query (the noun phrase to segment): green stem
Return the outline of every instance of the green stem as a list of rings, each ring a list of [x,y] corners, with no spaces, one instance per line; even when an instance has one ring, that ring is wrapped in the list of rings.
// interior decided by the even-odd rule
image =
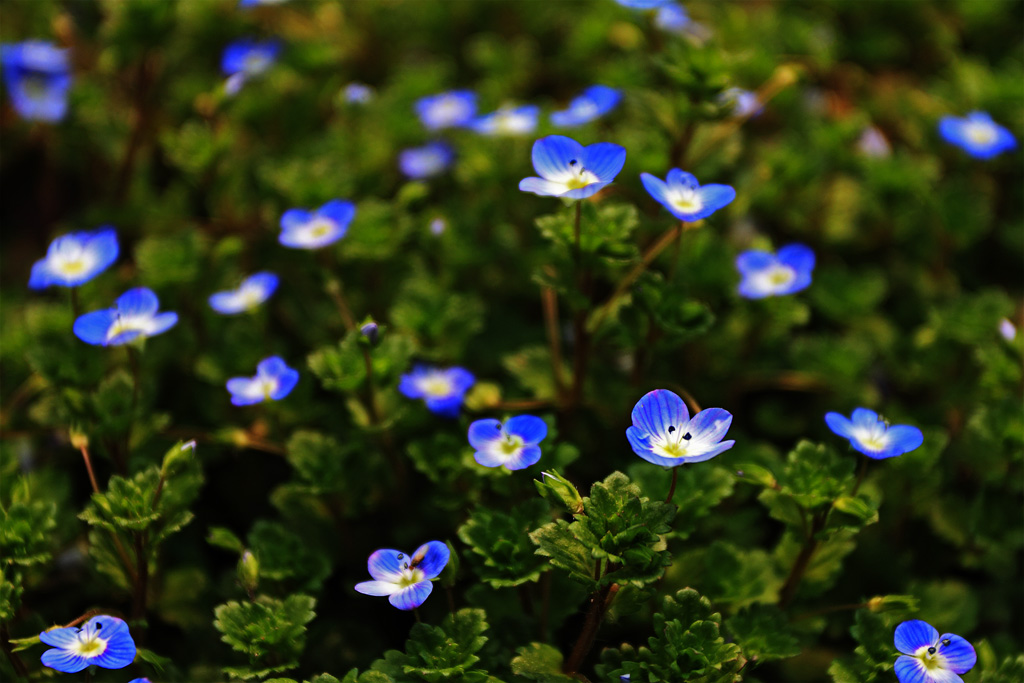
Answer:
[[[671,504],[677,485],[678,471],[678,467],[671,467],[672,472],[671,483],[669,491],[665,502]]]
[[[795,596],[798,587],[809,565],[813,555],[820,543],[815,537],[824,527],[828,510],[815,514],[804,544],[795,562],[780,591],[779,608],[786,609]]]

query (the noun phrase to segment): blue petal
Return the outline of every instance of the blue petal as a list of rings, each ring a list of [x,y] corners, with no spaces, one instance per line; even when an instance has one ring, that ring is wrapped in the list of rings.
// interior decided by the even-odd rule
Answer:
[[[894,671],[899,683],[934,683],[932,678],[928,673],[922,661],[918,658],[905,655],[902,655],[896,659],[894,666]]]
[[[536,177],[529,177],[521,180],[518,187],[521,191],[528,192],[541,196],[560,196],[566,192],[565,184]]]
[[[699,187],[699,183],[696,177],[692,174],[677,168],[673,168],[667,173],[666,180],[668,186],[673,189],[681,188],[690,189],[694,189]]]
[[[689,422],[688,427],[694,439],[703,439],[713,442],[720,441],[727,432],[731,425],[733,417],[728,411],[720,408],[708,408],[697,413]]]
[[[635,453],[639,455],[646,453],[651,454],[651,447],[647,433],[634,426],[629,426],[626,431],[627,439]]]
[[[103,668],[118,669],[126,667],[134,661],[136,654],[136,645],[125,625],[124,629],[119,630],[107,641],[107,647],[101,655],[92,659],[91,663]],[[106,637],[107,633],[105,629],[99,633],[102,637]]]
[[[76,673],[83,670],[89,666],[90,662],[83,657],[66,650],[60,649],[50,649],[43,653],[41,657],[41,662],[43,665],[65,673]]]
[[[847,417],[835,412],[830,412],[825,415],[825,421],[830,430],[836,434],[844,438],[851,439],[854,427],[853,423]]]
[[[863,428],[872,427],[880,422],[879,415],[875,412],[869,409],[863,408],[856,408],[852,414],[852,423],[857,427]]]
[[[945,658],[949,669],[958,674],[963,674],[970,670],[977,663],[977,656],[974,648],[967,640],[957,635],[946,633],[939,638],[940,644],[938,650]],[[941,644],[948,639],[950,641],[949,645]]]
[[[282,230],[289,231],[302,226],[310,222],[312,215],[309,211],[302,209],[289,209],[283,213],[280,219],[280,226]]]
[[[278,384],[277,389],[270,393],[271,400],[279,400],[287,396],[296,386],[300,376],[299,372],[294,369],[288,368],[278,376]]]
[[[40,641],[44,644],[59,648],[66,649],[78,642],[79,629],[74,627],[63,627],[41,632],[39,636]]]
[[[570,162],[574,160],[580,164],[584,149],[579,143],[568,137],[557,135],[552,135],[536,140],[532,148],[532,162],[535,169],[540,176],[548,180],[563,180],[573,174]]]
[[[425,601],[432,591],[432,583],[429,581],[422,581],[400,590],[389,597],[389,602],[398,609],[405,610],[411,610],[417,608]]]
[[[705,461],[713,458],[725,451],[730,449],[734,446],[735,442],[734,440],[728,440],[722,442],[712,449],[699,455],[692,456],[688,456],[684,458],[676,458],[682,460],[686,463],[696,463]]]
[[[511,457],[506,460],[504,464],[507,469],[514,471],[524,469],[537,463],[541,456],[541,450],[539,446],[533,445],[526,445]]]
[[[626,157],[626,151],[624,147],[613,143],[602,142],[590,145],[583,150],[581,162],[585,169],[597,175],[601,181],[607,183],[612,181],[623,168]]]
[[[659,435],[668,434],[668,426],[678,427],[689,420],[689,415],[686,405],[679,396],[668,390],[653,390],[640,399],[632,410],[631,416],[633,425],[649,435]]]
[[[262,291],[264,295],[263,301],[275,292],[279,284],[279,278],[275,273],[263,271],[255,274],[251,276],[244,281],[243,286],[247,285],[255,287]]]
[[[676,467],[684,464],[690,460],[685,458],[661,456],[650,451],[643,452],[635,451],[638,456],[647,461],[653,464],[665,467]]]
[[[351,201],[337,199],[327,202],[316,211],[317,215],[326,217],[334,221],[344,229],[351,222],[355,215],[356,211],[355,205]]]
[[[146,335],[153,336],[164,332],[174,326],[178,321],[178,314],[174,312],[166,312],[154,316],[151,320],[151,326]]]
[[[570,190],[559,195],[571,199],[583,199],[592,196],[611,183],[611,181],[605,182],[593,182],[584,187]]]
[[[400,383],[398,387],[399,392],[408,398],[415,399],[423,398],[424,394],[417,381],[418,371],[418,367],[412,374],[403,374],[400,379]]]
[[[216,292],[208,298],[208,302],[211,308],[216,312],[229,315],[241,312],[246,309],[244,303],[239,300],[235,291]]]
[[[44,289],[54,284],[59,284],[58,280],[50,270],[48,260],[44,258],[35,262],[31,270],[30,279],[28,284],[29,288],[35,290]]]
[[[967,143],[964,133],[964,121],[958,117],[950,116],[944,116],[939,123],[939,132],[941,137],[949,143],[959,146],[964,147]]]
[[[914,654],[919,648],[934,645],[939,639],[939,632],[929,624],[921,620],[909,620],[898,625],[894,634],[894,644],[897,650],[905,654]]]
[[[443,417],[453,418],[458,417],[464,398],[463,394],[459,393],[448,397],[427,397],[425,400],[426,407],[432,412]]]
[[[255,380],[251,378],[241,377],[237,377],[228,379],[225,386],[232,396],[231,401],[234,406],[242,406],[251,405],[263,402],[266,398],[260,393],[252,390]]]
[[[452,383],[454,389],[460,392],[464,392],[470,388],[475,382],[475,378],[473,374],[461,367],[453,367],[448,370],[448,378]]]
[[[498,449],[483,448],[477,450],[474,454],[474,459],[479,465],[490,468],[499,467],[506,464],[510,457]]]
[[[450,551],[446,544],[437,540],[427,542],[416,549],[412,556],[412,563],[423,572],[426,579],[432,579],[438,576],[448,563],[450,556]]]
[[[622,91],[617,89],[602,85],[595,85],[588,88],[584,91],[583,96],[591,101],[597,106],[598,110],[601,115],[609,111],[619,104],[623,96]]]
[[[394,594],[399,589],[397,584],[389,581],[381,581],[376,580],[357,583],[354,587],[357,592],[367,595],[374,596],[382,596]]]
[[[73,332],[79,339],[89,344],[98,345],[105,345],[107,341],[107,334],[117,317],[117,311],[110,309],[85,313],[75,320],[73,327]]]
[[[119,618],[107,615],[98,615],[88,620],[83,627],[84,630],[91,633],[97,633],[105,638],[113,640],[127,638],[131,640],[129,627],[125,621]]]
[[[538,444],[547,436],[548,428],[544,420],[538,417],[527,415],[519,415],[508,420],[505,424],[505,432],[508,434],[521,437],[525,444],[532,445]]]
[[[120,314],[124,316],[150,316],[158,311],[159,305],[159,301],[155,293],[150,289],[143,287],[138,287],[127,291],[118,298],[115,303]]]
[[[96,261],[93,270],[93,275],[103,271],[116,261],[119,254],[119,246],[115,229],[110,226],[104,226],[91,234],[85,248],[94,254]]]
[[[397,550],[391,549],[379,549],[369,556],[367,565],[369,573],[373,579],[380,581],[397,582],[402,576],[402,566],[409,561],[408,555]]]
[[[783,264],[791,267],[798,273],[808,273],[815,267],[815,254],[810,248],[802,244],[794,243],[781,248],[777,253],[776,257],[779,262]]]
[[[496,419],[483,419],[472,422],[468,431],[468,440],[471,446],[477,450],[486,450],[493,442],[503,439],[502,423]]]
[[[276,377],[286,372],[289,368],[280,356],[271,356],[261,361],[257,366],[257,374],[272,377]]]
[[[775,258],[773,254],[760,250],[748,250],[739,255],[736,260],[736,267],[744,275],[761,271],[769,267],[775,262]]]
[[[700,188],[697,193],[703,204],[701,212],[703,218],[731,203],[735,199],[736,195],[735,189],[730,186],[721,184],[709,184]]]
[[[896,455],[902,454],[915,450],[921,446],[923,442],[923,435],[920,429],[916,427],[907,425],[896,425],[889,428],[887,432],[890,442],[891,450],[896,451]]]
[[[668,203],[667,197],[668,187],[666,183],[659,178],[649,173],[644,172],[639,175],[643,185],[649,194],[658,202],[667,207]]]

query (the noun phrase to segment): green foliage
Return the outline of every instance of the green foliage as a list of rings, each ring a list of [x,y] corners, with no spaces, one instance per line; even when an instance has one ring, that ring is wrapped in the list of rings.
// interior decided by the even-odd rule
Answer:
[[[876,680],[889,680],[897,652],[893,644],[893,634],[896,624],[882,615],[863,609],[855,613],[855,623],[850,630],[851,635],[860,644],[855,648],[853,657],[836,659],[828,669],[834,683],[871,683]]]
[[[231,677],[246,680],[265,678],[271,674],[294,668],[298,665],[298,658],[304,648],[306,633],[306,624],[314,618],[315,599],[307,595],[295,594],[283,600],[261,596],[250,602],[230,602],[216,607],[214,626],[222,635],[221,640],[231,646],[233,650],[246,654],[249,663],[249,667],[227,667],[223,670]]]
[[[536,681],[540,683],[568,683],[574,679],[564,674],[561,669],[563,660],[561,652],[557,649],[549,645],[535,642],[517,649],[517,653],[511,662],[511,669],[514,674],[527,680]]]
[[[535,554],[535,548],[526,532],[538,527],[548,508],[543,501],[534,499],[525,502],[515,508],[508,514],[481,507],[476,509],[458,531],[459,538],[472,550],[469,556],[474,561],[475,571],[481,579],[496,588],[516,586],[529,581],[536,581],[544,571],[546,563]]]
[[[744,656],[750,663],[792,657],[800,653],[801,649],[798,641],[790,628],[784,613],[772,605],[756,604],[740,611],[726,621],[726,628],[740,647]]]

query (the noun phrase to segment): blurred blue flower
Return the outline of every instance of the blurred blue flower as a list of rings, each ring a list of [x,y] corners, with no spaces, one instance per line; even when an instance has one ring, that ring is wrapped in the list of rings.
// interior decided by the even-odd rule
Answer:
[[[356,213],[356,206],[348,200],[335,199],[326,203],[314,211],[302,209],[290,209],[283,213],[280,220],[281,232],[279,236],[279,242],[288,248],[317,249],[331,244],[343,238]]]
[[[777,254],[759,250],[749,250],[739,255],[736,260],[736,266],[743,278],[739,286],[739,294],[745,298],[754,299],[791,294],[802,290],[810,285],[812,272],[815,265],[815,255],[811,249],[801,244],[792,244],[778,250]]]
[[[455,156],[454,152],[450,146],[444,142],[436,141],[421,147],[405,149],[399,154],[399,167],[403,174],[412,179],[423,179],[435,176],[443,172],[449,168],[454,160]]]
[[[486,419],[474,421],[469,427],[468,438],[470,445],[476,450],[474,457],[477,463],[486,467],[498,467],[503,465],[510,470],[521,470],[534,464],[541,458],[541,450],[538,444],[547,436],[548,429],[546,423],[540,418],[529,415],[520,415],[509,419],[503,424],[497,419]]]
[[[229,77],[225,86],[227,94],[232,95],[236,94],[245,82],[251,78],[263,74],[276,62],[282,47],[281,42],[275,39],[264,41],[259,41],[249,38],[244,38],[229,44],[224,51],[221,64],[222,71]]]
[[[377,596],[387,595],[391,604],[400,610],[411,610],[423,604],[432,591],[432,580],[439,576],[449,560],[450,552],[446,544],[439,541],[431,541],[422,545],[410,556],[397,550],[385,549],[376,550],[368,559],[368,572],[374,580],[357,583],[354,590],[366,595]]]
[[[407,397],[414,399],[424,399],[428,409],[436,414],[447,417],[457,417],[464,399],[465,393],[475,382],[474,376],[462,367],[437,368],[416,364],[411,373],[402,375],[398,390]]]
[[[550,118],[552,124],[561,127],[569,127],[582,125],[592,121],[602,116],[618,106],[622,98],[622,91],[617,89],[601,85],[595,85],[586,89],[583,93],[572,100],[567,108],[563,110],[552,112]]]
[[[363,83],[353,82],[347,85],[343,90],[343,96],[345,101],[351,104],[365,104],[369,102],[373,99],[374,93],[373,89]]]
[[[429,223],[429,228],[432,234],[436,236],[443,234],[447,227],[447,221],[442,217],[436,217]]]
[[[555,196],[573,199],[582,199],[593,195],[612,182],[625,163],[626,149],[616,144],[605,142],[597,143],[584,147],[574,140],[565,136],[553,135],[536,140],[532,149],[532,160],[534,168],[541,177],[527,177],[519,183],[519,190],[542,196]]]
[[[57,122],[65,117],[67,109],[67,96],[71,83],[71,78],[68,51],[45,41],[32,40],[0,46],[0,63],[2,63],[4,80],[15,111],[24,119],[34,121]]]
[[[636,454],[654,464],[670,467],[709,460],[734,446],[735,440],[721,441],[732,423],[732,415],[723,409],[713,408],[702,410],[691,418],[684,402],[679,396],[668,390],[655,390],[648,393],[637,402],[631,414],[633,425],[626,430],[627,439]]]
[[[49,246],[46,257],[38,261],[33,265],[28,286],[32,289],[41,289],[56,285],[68,287],[78,286],[92,279],[110,266],[118,257],[119,247],[116,233],[112,226],[104,226],[96,230],[71,233],[56,238]]]
[[[101,615],[89,619],[81,628],[73,627],[58,628],[40,633],[39,638],[41,642],[54,648],[42,653],[41,660],[43,665],[65,673],[77,673],[92,665],[110,669],[121,669],[132,663],[136,654],[136,646],[125,622],[117,617]]]
[[[360,333],[371,345],[375,345],[378,341],[379,337],[379,324],[371,320],[363,324],[360,328]]]
[[[246,7],[259,6],[283,4],[289,0],[239,0],[238,7]]]
[[[107,346],[125,344],[135,340],[139,340],[162,333],[176,324],[178,320],[178,313],[170,312],[158,313],[159,302],[155,293],[148,288],[141,287],[128,290],[116,300],[114,308],[90,312],[81,316],[74,322],[73,331],[78,338],[89,344]]]
[[[236,314],[251,310],[263,303],[272,295],[279,285],[279,277],[272,272],[259,272],[247,278],[234,290],[223,291],[215,293],[209,297],[209,304],[216,312],[228,315]]]
[[[947,633],[940,636],[938,631],[928,623],[920,620],[909,620],[898,625],[894,634],[894,645],[902,654],[895,660],[895,673],[900,683],[964,683],[959,675],[967,672],[974,666],[977,660],[976,652],[970,643],[958,635]]]
[[[132,681],[129,681],[129,683],[151,683],[150,679],[146,677],[142,677],[142,678],[133,679]]]
[[[825,415],[826,424],[837,435],[847,439],[853,448],[873,459],[883,459],[898,456],[916,449],[923,444],[923,434],[919,428],[907,425],[894,425],[890,426],[873,411],[865,408],[858,408],[853,411],[851,420],[836,412],[830,412]]]
[[[710,37],[711,32],[707,27],[691,19],[684,7],[673,2],[669,2],[659,7],[654,22],[656,27],[664,31],[689,38],[698,43],[702,43]]]
[[[737,118],[755,117],[759,115],[763,112],[763,106],[754,92],[735,87],[725,90],[719,97],[719,103],[723,106],[730,106],[732,110],[732,115]]]
[[[632,9],[643,10],[656,9],[672,1],[670,0],[615,0],[616,3],[620,5]]]
[[[871,158],[886,158],[892,155],[892,151],[891,146],[885,136],[877,127],[871,126],[865,128],[858,140],[857,145],[858,150],[863,156]]]
[[[939,121],[939,132],[944,140],[962,148],[971,156],[983,160],[992,158],[1017,146],[1016,140],[1009,130],[993,121],[989,114],[985,112],[976,111],[970,113],[964,118],[945,116]]]
[[[688,222],[692,222],[705,218],[732,202],[737,195],[733,187],[720,184],[709,184],[702,187],[694,175],[673,167],[668,173],[666,182],[648,173],[641,173],[640,178],[648,193],[678,219]]]
[[[295,387],[299,378],[299,372],[287,366],[283,359],[278,356],[271,356],[261,361],[257,367],[257,373],[253,378],[241,377],[230,378],[225,385],[232,396],[231,401],[233,405],[240,406],[250,405],[271,400],[279,400],[287,396]]]
[[[1002,337],[1007,341],[1013,341],[1016,337],[1017,331],[1015,325],[1007,318],[1002,318],[999,323],[999,331]]]
[[[478,133],[489,136],[515,136],[531,134],[536,128],[539,114],[539,107],[531,105],[526,105],[518,107],[505,106],[489,114],[480,116],[469,123],[469,127]]]
[[[475,92],[464,90],[447,92],[419,99],[415,104],[415,110],[424,126],[429,130],[439,130],[444,128],[459,127],[469,124],[476,115],[477,104]]]

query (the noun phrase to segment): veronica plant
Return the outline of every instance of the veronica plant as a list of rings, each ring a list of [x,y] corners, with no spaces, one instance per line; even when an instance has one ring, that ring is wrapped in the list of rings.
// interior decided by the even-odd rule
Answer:
[[[72,81],[67,50],[61,49],[46,41],[32,40],[0,47],[0,61],[2,65],[4,81],[14,108],[18,115],[29,121],[58,122],[66,117],[68,94]]]
[[[260,272],[246,278],[233,290],[218,292],[209,297],[209,304],[214,311],[225,315],[232,315],[253,310],[267,300],[278,287],[279,279],[274,273],[266,272]]]
[[[462,367],[436,368],[417,364],[410,373],[402,375],[398,390],[407,397],[414,399],[423,399],[428,409],[436,414],[446,417],[455,417],[459,414],[466,392],[475,382],[474,376]]]
[[[261,361],[257,367],[257,373],[253,378],[237,377],[229,379],[226,384],[227,389],[232,395],[231,401],[233,405],[239,406],[250,405],[267,401],[274,401],[282,399],[293,390],[299,379],[298,371],[287,366],[283,359],[277,356],[272,356]]]
[[[454,161],[455,153],[451,146],[441,141],[436,141],[420,147],[405,149],[399,155],[399,167],[403,174],[412,179],[425,179],[439,175],[448,169]]]
[[[69,627],[53,629],[39,634],[40,641],[54,648],[43,653],[41,660],[45,666],[66,673],[77,673],[92,665],[108,669],[121,669],[132,663],[136,655],[136,646],[126,623],[120,618],[102,615],[90,618],[81,628]]]
[[[949,633],[940,635],[936,629],[926,622],[919,620],[904,621],[897,626],[894,635],[894,645],[902,654],[896,660],[894,669],[899,683],[962,683],[961,675],[972,669],[977,661],[977,655],[971,644],[960,636]]]
[[[691,418],[685,402],[676,394],[668,390],[655,390],[642,397],[634,407],[631,415],[633,425],[626,430],[626,436],[635,453],[644,459],[655,464],[670,467],[709,460],[735,445],[735,440],[722,441],[732,422],[732,414],[720,408],[711,408],[700,411]]]
[[[86,313],[75,320],[73,329],[75,336],[89,344],[107,346],[125,344],[162,333],[174,326],[179,320],[176,312],[158,312],[159,301],[155,293],[147,288],[141,287],[127,291],[117,299],[113,308]]]
[[[775,254],[760,250],[748,250],[736,258],[736,266],[743,278],[739,286],[739,294],[745,298],[754,299],[792,294],[808,287],[811,282],[811,276],[815,263],[815,257],[812,249],[800,244],[792,244],[782,248]]]
[[[33,265],[29,285],[30,289],[41,289],[55,285],[69,287],[73,287],[86,283],[108,268],[118,258],[119,248],[116,232],[112,227],[106,226],[93,231],[70,233],[57,238],[50,245],[45,258],[38,261]]]
[[[735,188],[727,185],[717,184],[700,185],[695,176],[674,167],[668,172],[665,182],[649,173],[641,173],[641,180],[648,193],[678,219],[688,222],[693,222],[709,216],[732,202],[736,196]]]
[[[623,96],[621,90],[602,85],[595,85],[588,88],[570,102],[566,109],[552,112],[549,118],[552,124],[559,127],[572,127],[586,124],[603,116],[617,107],[621,101]]]
[[[356,207],[352,202],[340,199],[330,201],[313,211],[302,209],[289,209],[281,216],[279,242],[286,247],[302,249],[317,249],[330,245],[344,237],[356,213]]]
[[[922,431],[916,427],[908,425],[890,425],[875,412],[865,408],[856,408],[852,414],[852,420],[838,413],[832,412],[825,414],[826,425],[836,434],[848,440],[853,448],[873,459],[884,459],[898,456],[919,448],[923,442]]]
[[[532,105],[526,105],[518,107],[508,106],[500,108],[492,113],[480,116],[470,123],[469,127],[476,132],[488,136],[516,136],[527,135],[533,132],[536,128],[539,115],[539,107]]]
[[[538,444],[547,436],[548,427],[542,419],[529,415],[521,415],[512,418],[503,423],[495,419],[476,420],[469,426],[468,437],[471,446],[476,450],[474,457],[478,464],[487,467],[497,467],[504,466],[510,470],[524,469],[534,464],[540,459],[541,450]]]
[[[477,105],[476,100],[476,94],[467,90],[460,90],[442,93],[422,98],[415,103],[415,110],[420,120],[427,129],[432,131],[447,128],[464,126],[470,123],[476,114]]]
[[[236,94],[247,81],[263,74],[271,68],[277,60],[283,45],[277,40],[260,41],[245,37],[230,44],[224,50],[221,63],[222,72],[229,77],[225,85],[225,91],[230,95]]]
[[[430,541],[421,546],[411,555],[393,549],[381,549],[374,552],[368,559],[368,571],[374,580],[359,583],[354,587],[357,591],[366,595],[381,596],[387,595],[391,604],[401,610],[412,610],[422,605],[432,591],[432,581],[437,578],[448,563],[450,552],[446,544],[439,541]]]
[[[944,116],[939,123],[939,133],[945,141],[961,148],[971,156],[978,159],[987,160],[1013,149],[1017,146],[1016,140],[1009,130],[993,121],[988,112],[974,111],[964,117]]]
[[[555,196],[570,199],[582,199],[592,196],[611,183],[621,170],[625,162],[626,149],[613,143],[601,142],[585,147],[574,140],[565,136],[553,135],[538,140],[533,144],[532,159],[534,168],[541,177],[527,177],[519,183],[519,190],[542,196]]]

